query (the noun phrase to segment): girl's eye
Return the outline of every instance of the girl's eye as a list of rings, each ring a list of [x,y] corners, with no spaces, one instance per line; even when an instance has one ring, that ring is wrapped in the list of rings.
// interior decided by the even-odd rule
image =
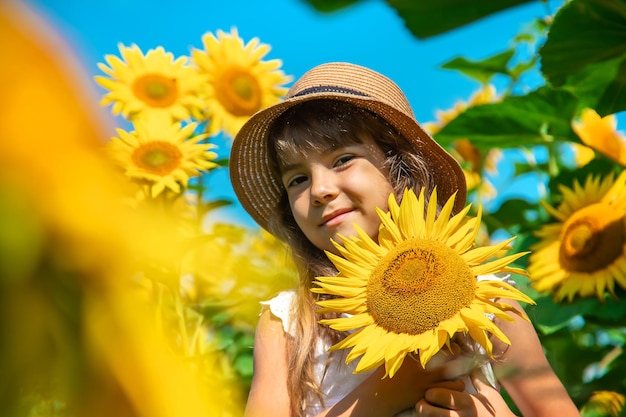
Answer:
[[[303,175],[298,175],[293,177],[286,181],[286,188],[288,188],[296,186],[306,181],[307,177]]]
[[[335,166],[340,166],[344,165],[349,162],[356,157],[354,156],[356,155],[349,154],[345,154],[347,155],[343,155],[336,159]]]

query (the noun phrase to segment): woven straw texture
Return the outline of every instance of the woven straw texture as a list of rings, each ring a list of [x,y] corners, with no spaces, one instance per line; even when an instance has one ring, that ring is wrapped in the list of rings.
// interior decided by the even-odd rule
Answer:
[[[333,99],[346,101],[374,112],[388,121],[412,144],[418,154],[422,155],[434,177],[440,203],[445,202],[453,193],[457,192],[454,212],[458,212],[464,207],[466,198],[465,178],[459,163],[427,133],[422,128],[415,119],[407,99],[398,86],[391,80],[379,73],[364,67],[348,63],[327,63],[316,67],[304,74],[290,89],[283,102],[260,111],[251,117],[236,135],[232,145],[230,157],[230,175],[233,188],[242,206],[260,226],[267,229],[269,219],[284,192],[279,178],[274,177],[268,165],[267,136],[271,125],[275,119],[287,109],[300,102],[319,99]]]

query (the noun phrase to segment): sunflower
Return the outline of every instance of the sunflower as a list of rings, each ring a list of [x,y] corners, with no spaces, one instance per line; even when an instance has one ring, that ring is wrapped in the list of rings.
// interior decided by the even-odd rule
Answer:
[[[123,60],[113,55],[104,56],[109,66],[102,63],[98,64],[99,68],[110,77],[94,76],[95,81],[109,91],[101,100],[101,106],[112,104],[112,113],[116,115],[121,113],[125,118],[134,119],[137,114],[148,111],[154,111],[159,112],[175,120],[186,120],[191,116],[199,115],[203,104],[199,94],[199,90],[205,81],[199,73],[188,64],[188,57],[181,57],[174,59],[173,55],[160,47],[148,51],[145,56],[137,45],[126,47],[120,44],[119,49]]]
[[[581,411],[582,415],[595,415],[611,417],[618,417],[623,409],[626,402],[626,398],[623,394],[613,391],[601,391],[594,391],[587,403],[583,405]]]
[[[179,122],[170,123],[158,118],[148,118],[144,117],[137,120],[134,125],[135,131],[127,132],[122,129],[116,129],[120,138],[113,138],[109,145],[111,153],[124,169],[127,176],[140,183],[148,185],[150,197],[155,198],[167,188],[176,193],[180,193],[182,184],[185,188],[190,177],[199,175],[201,171],[213,168],[218,165],[211,161],[216,158],[217,154],[209,150],[216,146],[212,144],[199,143],[209,135],[205,134],[193,135],[198,123],[190,123],[184,126]]]
[[[528,271],[534,287],[540,292],[552,292],[557,302],[566,297],[571,301],[577,294],[584,298],[595,295],[602,300],[607,289],[613,295],[616,282],[621,287],[626,289],[626,170],[614,181],[614,174],[606,175],[602,181],[599,176],[588,175],[583,187],[576,180],[572,189],[564,186],[559,187],[564,199],[556,209],[544,203],[547,211],[560,222],[543,226],[536,234],[541,240],[530,249],[535,252],[530,256]]]
[[[204,50],[192,49],[192,58],[202,73],[209,77],[205,86],[206,102],[205,110],[208,121],[207,131],[212,135],[222,130],[233,138],[249,117],[259,110],[279,102],[287,91],[282,85],[290,81],[291,77],[286,76],[280,69],[283,62],[277,59],[265,61],[261,60],[270,50],[270,45],[260,44],[259,38],[254,38],[246,45],[240,37],[234,27],[229,35],[218,29],[216,38],[211,32],[203,36]]]
[[[609,115],[602,118],[594,109],[586,108],[582,112],[579,120],[572,121],[572,128],[584,144],[592,148],[617,162],[622,165],[626,165],[626,138],[621,132],[617,131],[617,119],[615,115]]]
[[[455,196],[451,196],[437,217],[436,190],[430,198],[430,203],[426,204],[423,190],[418,198],[411,190],[406,190],[399,206],[392,194],[389,198],[389,213],[377,210],[382,222],[377,243],[357,226],[357,236],[349,239],[339,236],[344,246],[334,242],[341,256],[327,253],[339,272],[337,277],[317,277],[313,292],[332,295],[337,297],[318,302],[321,313],[339,313],[342,317],[320,320],[335,330],[351,332],[347,337],[331,347],[332,350],[352,348],[346,359],[348,363],[362,355],[355,372],[364,372],[384,364],[387,375],[392,377],[400,367],[407,354],[418,353],[423,367],[458,332],[467,333],[492,356],[492,346],[487,331],[510,345],[509,339],[486,314],[491,314],[504,320],[513,320],[506,312],[511,311],[523,315],[510,305],[494,300],[501,297],[532,303],[531,299],[501,280],[477,280],[477,276],[505,272],[525,274],[523,270],[508,265],[526,253],[520,253],[485,262],[503,249],[508,248],[514,237],[493,246],[474,248],[474,240],[480,226],[480,209],[477,217],[466,219],[470,205],[450,219]]]

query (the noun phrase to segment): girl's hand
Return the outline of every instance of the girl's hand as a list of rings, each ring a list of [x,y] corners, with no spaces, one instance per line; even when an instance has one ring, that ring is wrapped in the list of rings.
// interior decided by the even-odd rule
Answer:
[[[383,378],[385,369],[381,366],[368,377],[353,391],[344,399],[351,404],[355,404],[351,415],[360,416],[393,416],[401,412],[414,410],[416,402],[422,399],[429,388],[436,386],[449,380],[451,372],[458,372],[460,363],[466,363],[467,358],[460,354],[460,348],[453,344],[451,350],[443,349],[434,356],[424,369],[420,363],[419,358],[411,356],[407,356],[397,373],[392,377]],[[455,389],[462,391],[463,383]],[[340,415],[330,413],[327,415]]]
[[[474,370],[471,375],[471,380],[476,390],[477,394],[470,394],[463,391],[465,385],[460,380],[444,382],[435,385],[426,391],[425,397],[417,403],[415,407],[416,415],[420,417],[485,417],[489,416],[500,417],[511,417],[515,416],[509,408],[499,391],[488,383],[480,370]]]

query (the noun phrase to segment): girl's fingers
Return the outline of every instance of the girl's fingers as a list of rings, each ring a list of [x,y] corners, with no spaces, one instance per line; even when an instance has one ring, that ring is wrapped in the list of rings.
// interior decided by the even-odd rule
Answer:
[[[415,407],[416,415],[420,417],[429,417],[433,416],[446,417],[469,417],[482,416],[515,417],[498,390],[491,385],[480,370],[475,370],[469,374],[477,394],[470,394],[464,391],[465,385],[461,379],[440,382],[432,385],[425,393],[424,398],[417,403]]]
[[[455,380],[445,381],[440,381],[430,386],[426,392],[435,389],[445,389],[454,391],[458,391],[462,392],[465,388],[465,383],[460,378]]]
[[[515,417],[515,416],[502,396],[498,388],[493,387],[488,381],[481,370],[475,370],[470,374],[471,381],[477,392],[475,396],[477,405],[481,404],[483,409],[488,413],[486,415]]]
[[[441,407],[431,404],[423,399],[416,404],[415,409],[415,417],[456,417],[459,415],[452,410],[446,409],[442,409]]]
[[[434,385],[426,391],[424,399],[427,402],[431,405],[441,409],[454,410],[461,410],[472,406],[473,401],[470,395],[464,392],[465,384],[460,380],[455,380],[438,383]]]

